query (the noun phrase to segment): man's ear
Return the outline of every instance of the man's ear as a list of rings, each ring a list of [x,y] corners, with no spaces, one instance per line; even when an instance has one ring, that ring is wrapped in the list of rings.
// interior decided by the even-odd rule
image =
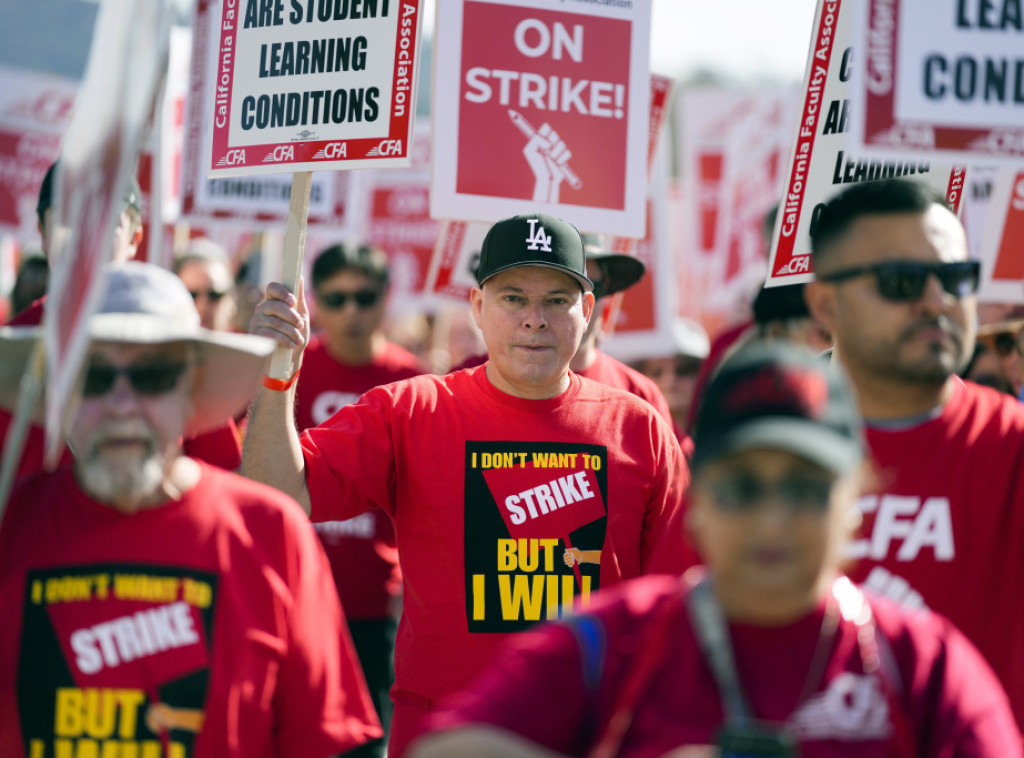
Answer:
[[[810,314],[822,324],[834,336],[836,332],[837,320],[836,288],[830,284],[813,280],[805,284],[804,297]]]
[[[472,314],[477,328],[481,328],[481,319],[483,303],[483,290],[479,287],[473,287],[470,292],[470,302]]]
[[[584,317],[588,323],[592,315],[595,304],[596,301],[592,292],[583,291],[581,300]]]

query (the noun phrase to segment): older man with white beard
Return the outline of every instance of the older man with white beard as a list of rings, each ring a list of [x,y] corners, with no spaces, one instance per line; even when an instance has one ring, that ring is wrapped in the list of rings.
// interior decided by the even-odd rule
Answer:
[[[101,311],[89,321],[91,341],[81,382],[81,398],[68,431],[74,464],[24,478],[16,486],[0,528],[0,742],[2,756],[52,755],[293,756],[331,756],[380,734],[345,627],[328,566],[314,534],[298,504],[281,493],[181,454],[182,436],[219,426],[246,407],[273,344],[267,339],[205,330],[186,287],[173,274],[148,264],[129,262],[106,269]],[[37,329],[0,329],[0,404],[10,405]]]

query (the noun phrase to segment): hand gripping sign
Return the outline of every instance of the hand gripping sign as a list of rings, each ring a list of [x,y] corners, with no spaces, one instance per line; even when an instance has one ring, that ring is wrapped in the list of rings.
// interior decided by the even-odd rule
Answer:
[[[564,218],[583,230],[634,237],[643,237],[648,120],[650,0],[634,0],[625,7],[593,3],[553,3],[541,0],[440,0],[438,7],[434,100],[434,168],[431,213],[434,217],[488,222],[520,212],[524,201],[532,201],[535,208]]]
[[[421,0],[223,0],[213,100],[210,176],[220,176],[287,171],[310,171],[330,166],[350,168],[408,164],[418,69],[417,57]]]

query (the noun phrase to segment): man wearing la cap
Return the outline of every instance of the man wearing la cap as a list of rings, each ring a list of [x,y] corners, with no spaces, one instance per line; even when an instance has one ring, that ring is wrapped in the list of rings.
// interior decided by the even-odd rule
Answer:
[[[920,185],[904,179],[854,185],[825,204],[811,242],[815,279],[804,292],[811,312],[833,334],[838,358],[851,377],[865,419],[867,440],[879,471],[878,486],[857,501],[865,522],[849,553],[856,563],[851,577],[900,602],[941,612],[961,629],[988,660],[1006,688],[1020,727],[1024,728],[1024,502],[1024,408],[1014,398],[956,377],[974,350],[979,263],[969,259],[964,228],[939,198]]]
[[[1020,756],[1019,740],[1006,695],[978,652],[945,618],[902,610],[888,600],[861,591],[841,574],[842,550],[850,531],[849,515],[859,489],[864,450],[855,402],[844,378],[809,351],[794,345],[764,343],[744,346],[725,360],[710,382],[696,422],[689,525],[701,549],[705,566],[683,577],[645,576],[603,592],[600,601],[565,622],[540,626],[512,640],[479,679],[439,708],[432,721],[437,730],[412,749],[415,758],[553,758],[557,756],[803,756],[807,758],[878,756],[912,758]]]
[[[82,395],[68,433],[75,463],[52,474],[35,474],[17,483],[0,527],[0,735],[0,756],[160,754],[195,758],[231,755],[329,756],[381,733],[354,657],[325,558],[300,508],[282,493],[181,455],[180,436],[219,425],[245,407],[273,346],[269,339],[204,330],[189,293],[173,274],[148,264],[130,262],[105,269],[103,303],[90,322],[91,342],[81,383]],[[38,329],[0,329],[0,400],[9,407]]]
[[[672,418],[666,400],[654,382],[616,358],[609,355],[598,348],[599,341],[608,333],[614,310],[608,307],[610,297],[624,291],[638,282],[646,271],[645,264],[638,258],[627,254],[606,251],[600,235],[583,233],[587,275],[593,283],[594,308],[578,349],[570,363],[570,370],[579,375],[630,392],[647,401],[669,422]],[[481,365],[487,360],[487,354],[471,357],[459,365],[458,369]]]
[[[689,477],[671,427],[636,396],[575,376],[568,369],[593,309],[592,285],[586,274],[582,237],[572,225],[545,214],[526,214],[497,222],[485,237],[470,305],[491,357],[485,365],[441,376],[422,376],[374,389],[321,425],[298,436],[290,422],[293,390],[261,389],[250,417],[242,472],[282,488],[310,510],[314,521],[350,517],[377,505],[393,517],[404,578],[404,604],[396,648],[395,709],[388,755],[397,757],[421,730],[437,699],[465,685],[492,657],[501,639],[588,597],[594,591],[644,572],[653,546],[660,541]],[[301,288],[297,298],[281,285],[271,285],[253,320],[253,332],[275,338],[299,355],[308,340],[308,323]]]

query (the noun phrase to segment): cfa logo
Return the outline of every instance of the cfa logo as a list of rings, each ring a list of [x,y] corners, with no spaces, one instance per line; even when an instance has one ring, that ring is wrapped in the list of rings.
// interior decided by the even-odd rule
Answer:
[[[333,159],[345,157],[347,156],[347,143],[343,142],[332,142],[325,145],[322,151],[323,153],[323,157],[327,159]]]
[[[800,255],[794,257],[788,264],[777,271],[776,275],[794,274],[801,273],[808,273],[810,270],[810,255]]]
[[[346,405],[354,403],[358,400],[359,395],[355,393],[332,391],[325,391],[317,396],[311,408],[311,415],[315,423],[319,425],[325,422]]]
[[[218,165],[228,165],[226,166],[243,165],[246,163],[246,157],[245,150],[241,148],[228,150],[224,156],[218,161]]]
[[[402,140],[382,140],[378,145],[367,152],[367,157],[382,156],[398,156],[402,154]]]
[[[262,163],[281,162],[289,160],[294,160],[294,147],[290,145],[278,145],[274,150],[266,155],[263,159]]]
[[[852,559],[864,559],[883,560],[887,558],[892,546],[897,545],[895,560],[902,562],[915,560],[923,549],[931,549],[935,561],[950,562],[955,556],[951,510],[948,498],[935,496],[924,499],[918,496],[908,496],[886,494],[861,496],[856,505],[865,516],[874,515],[869,535],[854,541],[848,547],[847,556]]]
[[[539,219],[527,219],[530,226],[530,235],[524,240],[528,243],[527,249],[533,251],[540,250],[546,252],[552,252],[550,245],[551,239],[550,235],[546,234],[543,226],[538,226]]]

